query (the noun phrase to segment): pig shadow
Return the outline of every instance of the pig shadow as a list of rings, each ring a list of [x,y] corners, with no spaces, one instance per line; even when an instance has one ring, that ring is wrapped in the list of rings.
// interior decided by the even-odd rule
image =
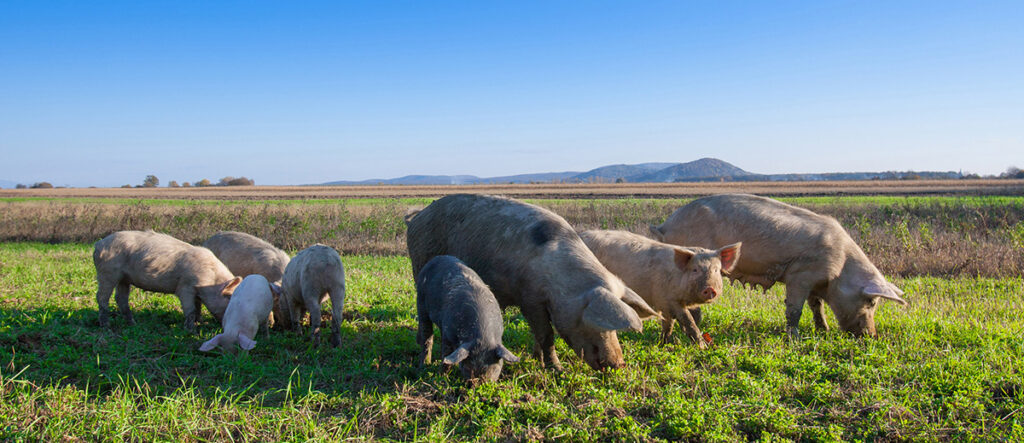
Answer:
[[[99,396],[124,387],[143,386],[153,395],[166,395],[185,386],[210,398],[222,398],[225,392],[245,392],[247,396],[260,396],[265,405],[279,404],[287,398],[317,392],[332,395],[356,395],[360,392],[389,393],[403,385],[434,375],[451,378],[436,371],[421,371],[416,363],[419,352],[413,328],[388,322],[376,323],[342,323],[340,346],[332,347],[328,342],[330,323],[321,331],[322,343],[315,347],[308,338],[308,324],[301,335],[288,331],[271,331],[269,336],[258,335],[256,349],[236,355],[222,352],[202,353],[197,348],[222,330],[217,321],[205,312],[194,335],[183,329],[183,314],[176,310],[137,310],[133,312],[137,324],[129,325],[113,311],[110,327],[99,327],[97,309],[7,309],[0,311],[0,371],[5,376],[28,381],[38,386],[73,386]],[[394,313],[395,318],[408,316]]]

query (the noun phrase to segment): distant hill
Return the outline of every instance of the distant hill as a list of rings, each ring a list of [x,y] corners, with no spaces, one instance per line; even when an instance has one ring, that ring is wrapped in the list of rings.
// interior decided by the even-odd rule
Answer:
[[[730,177],[740,177],[752,174],[727,162],[712,158],[704,158],[691,162],[678,164],[635,177],[628,181],[643,182],[671,182],[707,178]]]
[[[634,165],[620,164],[601,167],[570,177],[573,180],[583,182],[602,181],[609,182],[613,182],[620,178],[626,181],[631,181],[634,177],[660,170],[677,164],[675,163],[644,163]]]
[[[854,172],[796,174],[760,174],[749,172],[722,160],[713,158],[703,158],[685,163],[662,163],[618,164],[599,167],[585,172],[571,171],[539,173],[483,178],[472,175],[412,175],[389,179],[375,179],[359,181],[334,181],[323,184],[330,185],[373,185],[377,184],[410,185],[489,184],[563,182],[567,183],[614,182],[619,180],[636,183],[694,182],[707,181],[817,181],[840,180],[905,179],[962,179],[962,174],[952,171]]]

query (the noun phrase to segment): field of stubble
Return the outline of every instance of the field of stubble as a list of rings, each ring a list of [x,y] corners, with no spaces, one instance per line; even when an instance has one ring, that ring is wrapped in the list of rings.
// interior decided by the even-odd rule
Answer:
[[[803,339],[792,341],[783,335],[782,285],[764,294],[733,285],[706,311],[703,329],[715,339],[707,351],[690,346],[680,332],[674,345],[657,345],[658,325],[650,321],[642,333],[620,334],[627,368],[594,373],[558,341],[564,372],[545,370],[529,355],[533,339],[517,310],[506,311],[505,345],[524,360],[506,367],[499,382],[470,387],[436,367],[416,368],[415,296],[400,217],[410,208],[429,204],[430,197],[327,200],[193,200],[50,198],[0,199],[0,440],[239,440],[374,439],[417,440],[479,439],[662,440],[727,441],[758,439],[814,441],[871,440],[967,440],[1016,441],[1024,438],[1024,310],[1024,198],[987,196],[903,197],[794,197],[785,200],[836,217],[887,275],[906,292],[909,307],[884,303],[877,314],[878,339],[856,339],[839,332],[813,332],[809,314],[802,320]],[[131,303],[139,325],[127,327],[115,315],[111,329],[98,328],[90,243],[119,229],[156,229],[198,244],[218,229],[239,229],[265,238],[293,253],[313,242],[327,243],[343,252],[348,288],[341,348],[313,347],[296,334],[275,331],[246,357],[198,353],[198,345],[218,332],[219,326],[207,315],[196,336],[185,333],[176,297],[133,290]],[[560,214],[578,228],[616,228],[641,232],[685,202],[684,198],[580,199],[531,200]]]

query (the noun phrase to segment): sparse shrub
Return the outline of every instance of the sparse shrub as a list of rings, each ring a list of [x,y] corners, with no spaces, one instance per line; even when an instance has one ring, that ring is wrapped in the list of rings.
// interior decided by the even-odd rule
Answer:
[[[26,189],[27,187],[26,185],[18,183],[15,188],[18,189]]]
[[[179,187],[179,185],[176,181],[172,180],[171,180],[168,185],[168,187],[175,188]]]
[[[53,188],[53,184],[43,181],[45,182],[39,182],[35,183],[30,187],[33,189],[49,189]]]
[[[194,183],[194,186],[199,187],[203,187],[210,186],[211,182],[207,179],[202,179]]]
[[[159,184],[159,179],[154,175],[147,175],[143,182],[142,187],[157,187]]]

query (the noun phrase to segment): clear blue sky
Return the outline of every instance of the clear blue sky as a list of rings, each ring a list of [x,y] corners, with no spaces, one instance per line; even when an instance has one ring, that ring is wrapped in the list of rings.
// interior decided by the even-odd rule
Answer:
[[[585,170],[608,164],[721,158],[749,171],[767,173],[901,170],[961,170],[991,175],[1024,163],[1024,2],[900,2],[812,1],[791,2],[457,2],[67,1],[0,1],[0,180],[73,186],[139,184],[148,173],[167,183],[246,175],[260,184],[299,184],[423,174],[469,174],[489,176],[548,171]]]

